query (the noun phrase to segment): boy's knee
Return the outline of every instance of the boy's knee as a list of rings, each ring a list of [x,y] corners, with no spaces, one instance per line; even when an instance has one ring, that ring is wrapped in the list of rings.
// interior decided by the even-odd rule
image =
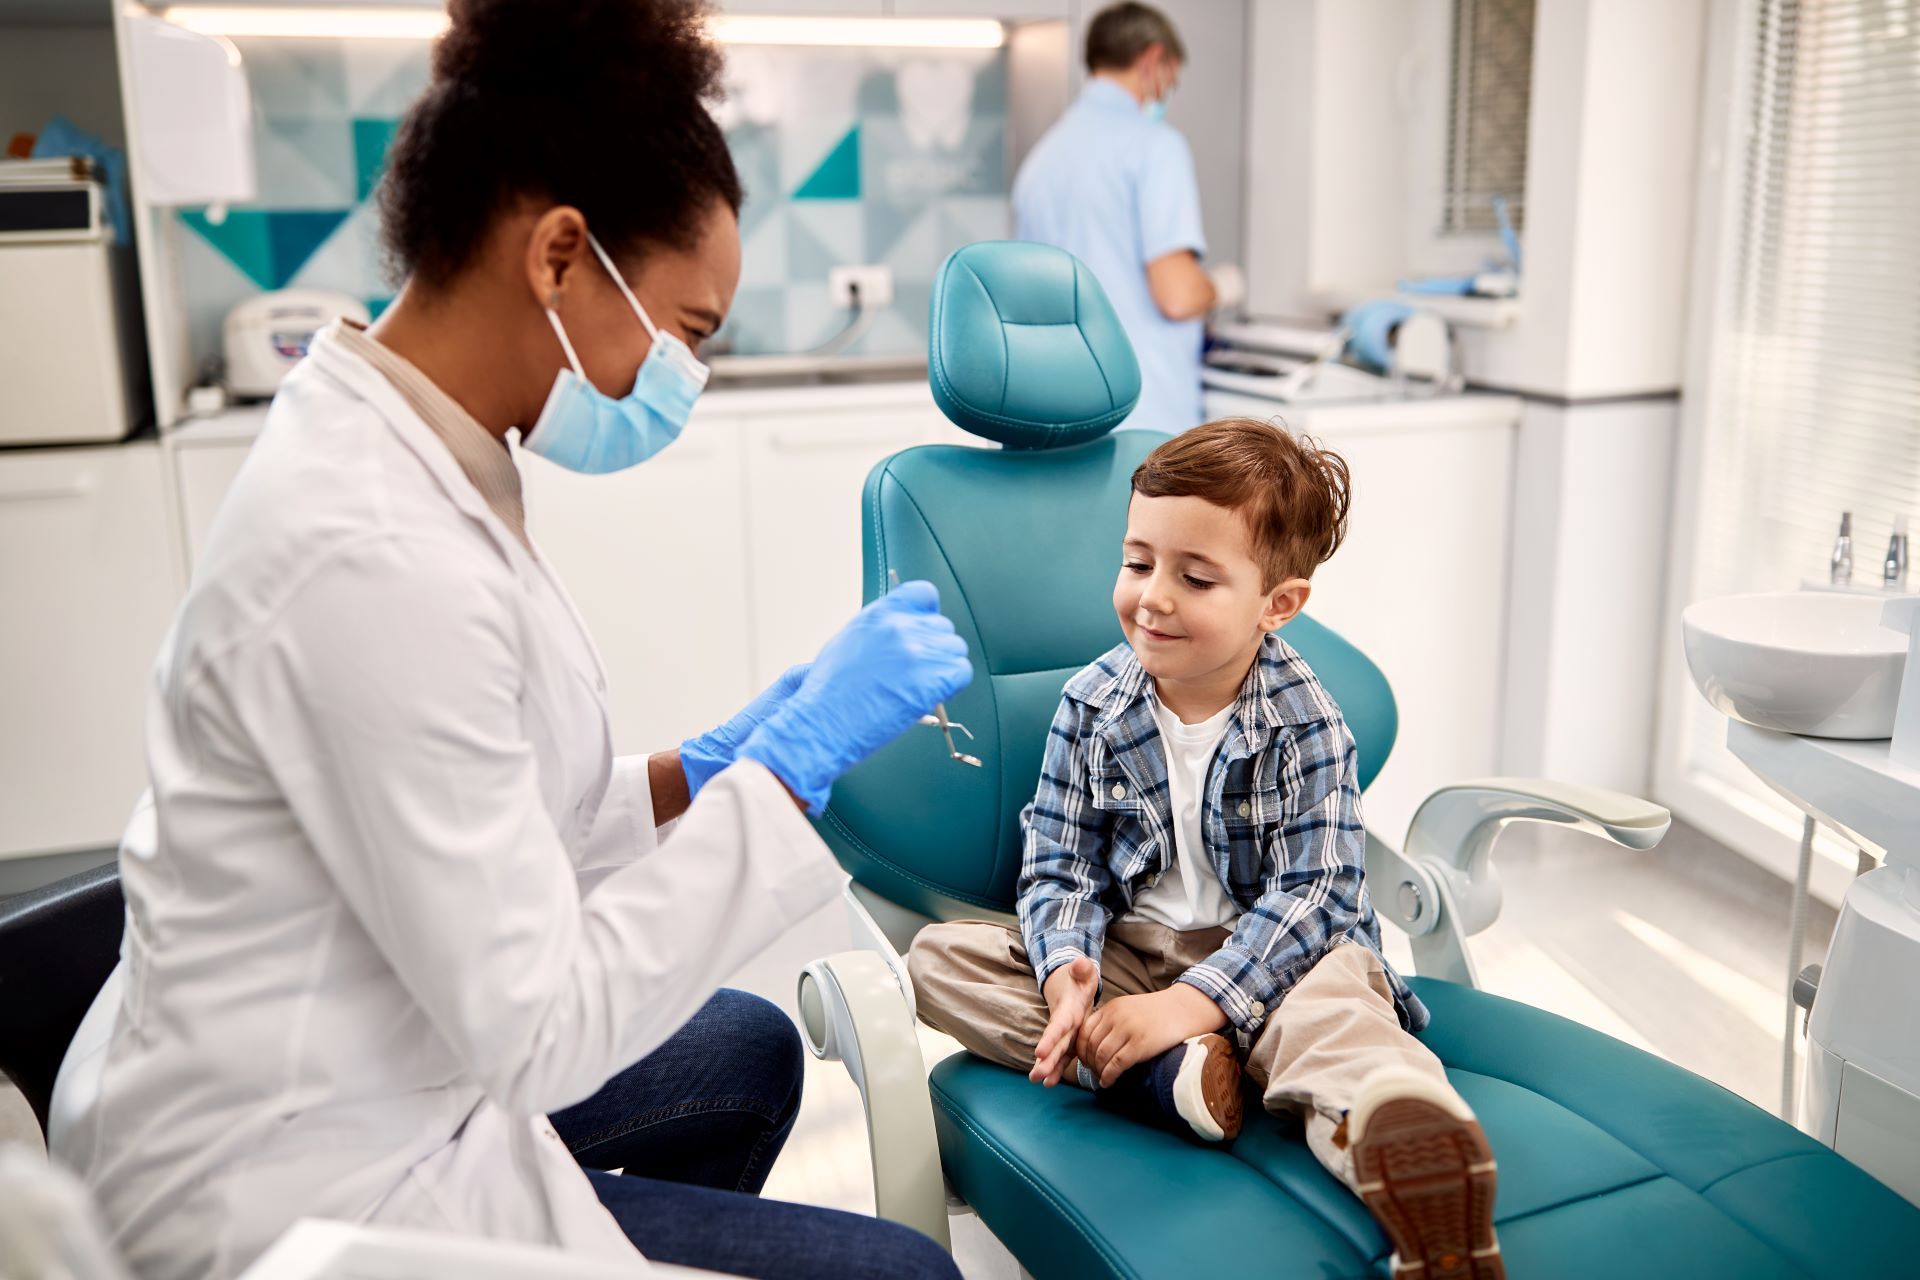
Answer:
[[[923,927],[916,936],[906,958],[908,973],[914,989],[916,1002],[922,1006],[938,1005],[940,996],[950,986],[951,966],[956,950],[964,941],[964,929],[951,923],[935,923]]]

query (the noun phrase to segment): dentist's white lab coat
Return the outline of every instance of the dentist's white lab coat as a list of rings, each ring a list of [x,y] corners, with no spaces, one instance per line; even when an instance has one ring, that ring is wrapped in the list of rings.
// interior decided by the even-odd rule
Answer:
[[[118,1245],[143,1277],[233,1275],[300,1216],[365,1220],[546,1244],[642,1263],[544,1117],[583,1098],[669,1037],[753,952],[832,896],[843,877],[780,783],[753,763],[720,773],[663,841],[655,831],[644,759],[613,757],[599,657],[556,579],[492,514],[444,446],[377,371],[324,336],[286,384],[216,523],[155,672],[148,714],[149,796],[129,828],[121,860],[129,911],[121,961],[64,1064],[54,1101],[51,1149],[91,1186]],[[635,561],[676,549],[608,546]]]

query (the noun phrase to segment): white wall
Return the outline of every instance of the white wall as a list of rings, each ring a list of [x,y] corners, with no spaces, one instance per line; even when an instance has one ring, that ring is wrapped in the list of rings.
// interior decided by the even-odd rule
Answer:
[[[1521,319],[1509,329],[1462,334],[1468,376],[1478,383],[1561,399],[1674,392],[1681,380],[1706,0],[1539,0],[1535,29]]]
[[[1705,0],[1540,0],[1536,21],[1521,319],[1508,330],[1463,333],[1463,351],[1470,379],[1532,394],[1518,442],[1503,768],[1643,792],[1651,782],[1685,322],[1705,15]]]
[[[1660,628],[1690,261],[1695,160],[1707,0],[1537,0],[1520,320],[1504,330],[1460,328],[1462,362],[1472,384],[1519,391],[1531,399],[1517,438],[1507,644],[1509,670],[1500,708],[1502,768],[1636,790],[1646,789],[1653,748]],[[1250,310],[1262,315],[1314,315],[1387,293],[1399,275],[1466,269],[1495,248],[1487,237],[1440,237],[1453,6],[1444,0],[1251,0],[1248,160]]]
[[[1257,315],[1312,316],[1388,290],[1406,267],[1401,251],[1406,240],[1409,169],[1404,144],[1408,131],[1407,67],[1414,0],[1252,0],[1248,25],[1246,196],[1248,310]]]
[[[0,26],[0,138],[41,129],[51,114],[58,113],[115,145],[124,146],[125,140],[109,5],[72,0],[73,24]]]
[[[1523,417],[1515,459],[1515,491],[1501,772],[1550,777],[1641,793],[1650,783],[1671,501],[1671,460],[1678,405],[1669,399],[1567,406],[1530,402]]]

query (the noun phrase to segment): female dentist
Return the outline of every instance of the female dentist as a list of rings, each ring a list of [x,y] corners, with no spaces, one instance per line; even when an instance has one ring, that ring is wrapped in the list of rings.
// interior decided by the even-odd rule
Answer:
[[[561,467],[603,473],[640,463],[677,436],[707,375],[693,351],[727,313],[739,274],[739,180],[708,108],[721,69],[696,0],[454,0],[428,88],[399,130],[383,197],[387,246],[409,281],[374,329],[331,328],[287,380],[215,526],[155,670],[146,730],[151,787],[122,844],[127,925],[121,962],[63,1064],[51,1148],[92,1187],[118,1246],[142,1277],[233,1276],[303,1215],[405,1225],[479,1236],[768,1277],[954,1277],[951,1260],[925,1237],[889,1223],[755,1197],[799,1106],[799,1040],[772,1005],[716,989],[724,976],[836,891],[843,877],[801,813],[824,805],[832,780],[971,679],[966,653],[927,584],[909,584],[863,610],[817,657],[714,732],[647,759],[611,755],[604,671],[560,584],[527,538],[508,432]],[[702,618],[682,601],[648,596],[645,605],[697,655]],[[633,564],[639,594],[648,557],[701,556],[698,526],[673,545],[605,547]]]

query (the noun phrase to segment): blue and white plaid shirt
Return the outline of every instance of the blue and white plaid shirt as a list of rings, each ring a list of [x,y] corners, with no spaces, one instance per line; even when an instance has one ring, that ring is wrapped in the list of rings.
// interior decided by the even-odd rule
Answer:
[[[1180,977],[1216,1001],[1244,1041],[1252,1038],[1295,983],[1340,940],[1353,939],[1380,953],[1379,927],[1364,885],[1364,848],[1355,742],[1337,706],[1298,653],[1276,636],[1267,636],[1247,678],[1206,782],[1201,829],[1214,868],[1241,913],[1224,945]],[[1166,755],[1151,709],[1152,681],[1128,645],[1123,643],[1069,680],[1050,730],[1037,796],[1023,813],[1024,849],[1018,907],[1026,948],[1038,981],[1079,955],[1099,960],[1108,922],[1130,911],[1137,895],[1175,861]],[[1403,1027],[1416,1032],[1428,1022],[1428,1011],[1389,965],[1386,970]]]

